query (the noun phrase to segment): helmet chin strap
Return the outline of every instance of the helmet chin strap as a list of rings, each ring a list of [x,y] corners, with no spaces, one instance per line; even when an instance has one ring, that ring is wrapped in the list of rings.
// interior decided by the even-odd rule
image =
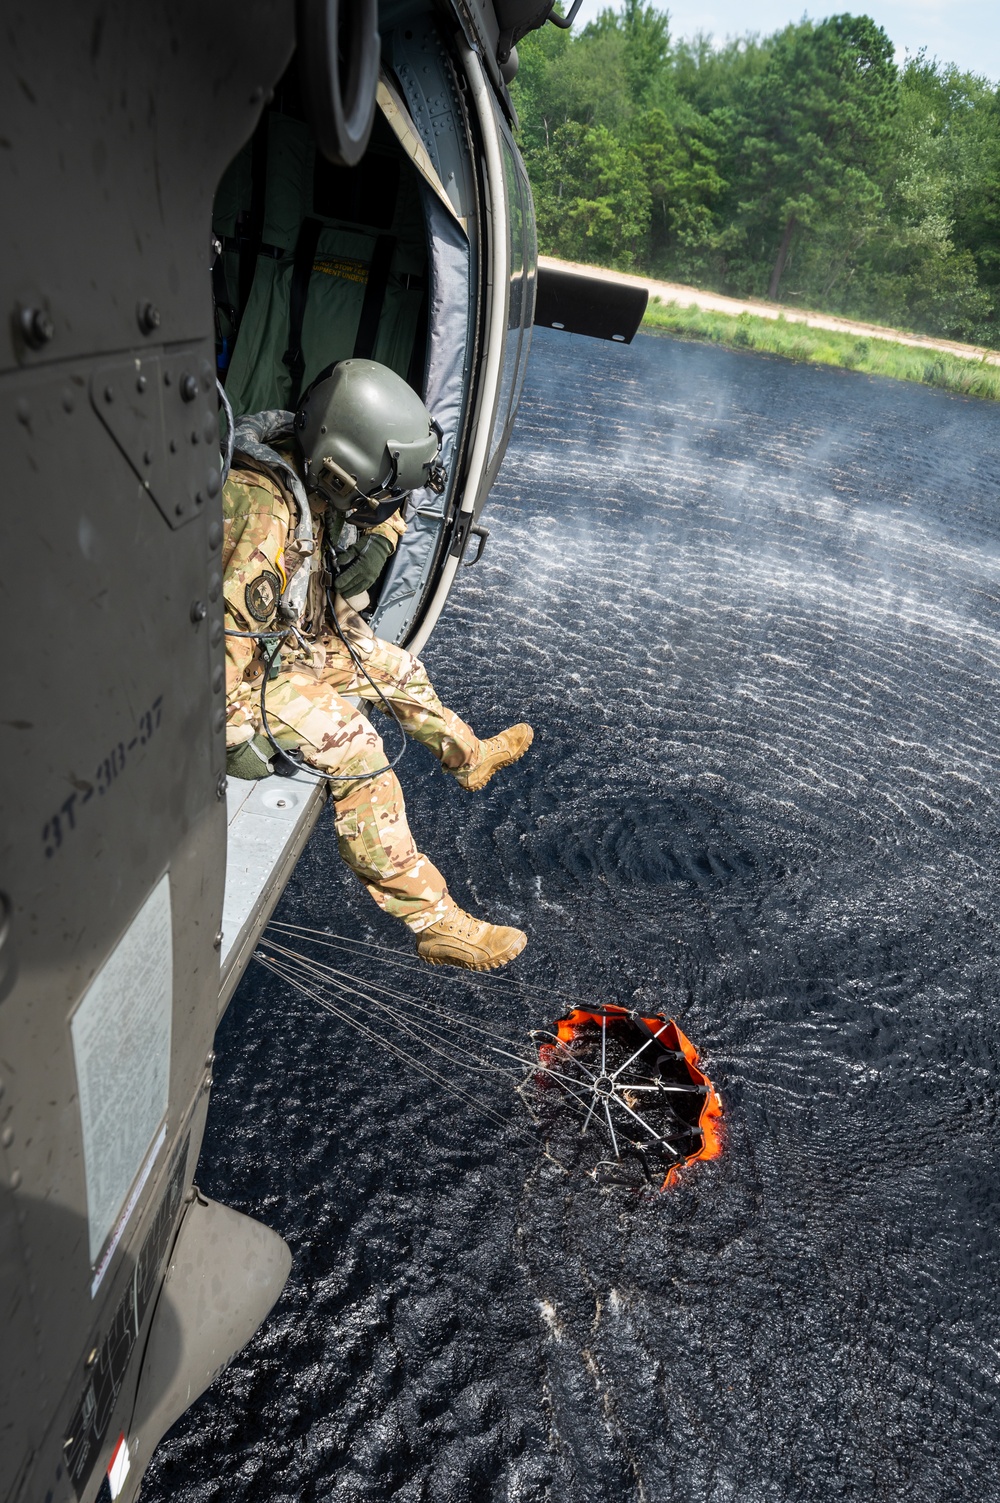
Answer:
[[[441,461],[441,456],[444,440],[443,430],[436,419],[431,418],[431,429],[436,436],[438,444],[437,452],[427,469],[427,487],[437,494],[442,494],[446,486],[448,473]]]
[[[447,484],[447,469],[436,459],[428,468],[427,487],[436,494],[442,494]]]

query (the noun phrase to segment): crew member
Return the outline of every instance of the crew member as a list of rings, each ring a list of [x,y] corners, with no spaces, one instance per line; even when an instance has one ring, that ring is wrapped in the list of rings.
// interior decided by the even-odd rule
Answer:
[[[521,723],[483,741],[435,693],[422,663],[402,648],[378,638],[354,606],[375,581],[405,528],[398,509],[409,490],[444,487],[439,430],[412,389],[391,370],[370,360],[349,359],[313,385],[295,413],[267,412],[243,420],[237,428],[235,461],[224,490],[224,590],[227,636],[227,766],[235,777],[267,776],[276,747],[299,749],[310,766],[330,777],[340,854],[383,910],[402,920],[417,937],[417,954],[427,962],[487,971],[510,962],[527,943],[523,931],[479,920],[459,909],[435,865],[417,850],[406,820],[402,791],[377,732],[345,696],[388,701],[407,734],[429,748],[446,772],[468,791],[483,788],[497,770],[518,760],[532,743],[532,727]]]

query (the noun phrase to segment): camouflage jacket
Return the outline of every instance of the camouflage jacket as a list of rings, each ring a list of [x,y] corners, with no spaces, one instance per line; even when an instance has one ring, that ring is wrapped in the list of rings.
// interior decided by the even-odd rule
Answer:
[[[294,502],[272,471],[248,466],[232,470],[223,490],[223,588],[226,632],[265,632],[275,628],[277,608],[285,585],[303,563],[288,540],[295,512]],[[263,657],[273,643],[258,643],[247,637],[226,635],[227,745],[230,749],[250,739],[260,731],[259,686],[263,671]],[[306,635],[321,632],[325,618],[325,603],[317,573],[313,575],[306,617]],[[398,513],[371,531],[385,538],[394,550],[405,525]],[[323,526],[313,514],[317,551],[322,557]]]

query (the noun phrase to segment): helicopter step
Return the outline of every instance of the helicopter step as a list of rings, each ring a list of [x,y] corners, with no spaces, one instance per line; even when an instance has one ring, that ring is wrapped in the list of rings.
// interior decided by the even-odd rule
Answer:
[[[273,776],[254,782],[230,778],[227,787],[227,858],[222,928],[219,1011],[222,1015],[327,799],[327,786],[305,771],[289,776]]]

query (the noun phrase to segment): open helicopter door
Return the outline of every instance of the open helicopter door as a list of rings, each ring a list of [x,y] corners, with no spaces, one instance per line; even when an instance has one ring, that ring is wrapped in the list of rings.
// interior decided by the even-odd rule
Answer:
[[[461,62],[472,103],[470,122],[480,176],[481,215],[478,347],[467,410],[467,437],[460,453],[460,470],[454,490],[444,558],[420,607],[415,613],[407,646],[420,652],[440,614],[473,537],[479,535],[473,562],[478,561],[487,533],[477,525],[489,491],[502,463],[520,396],[529,351],[534,304],[537,247],[533,204],[526,171],[492,87],[473,48],[461,47]]]
[[[400,121],[405,110],[409,126],[423,147],[443,195],[429,179],[422,185],[427,243],[428,316],[424,367],[417,385],[430,412],[443,430],[442,458],[449,475],[441,495],[429,489],[413,493],[408,510],[408,525],[385,577],[371,624],[379,635],[419,651],[417,636],[428,617],[428,602],[436,597],[456,516],[462,505],[463,473],[468,446],[471,410],[483,356],[477,341],[482,313],[481,260],[493,231],[484,221],[474,142],[464,108],[454,60],[440,47],[432,24],[392,33],[387,50]],[[441,607],[427,626],[428,633]]]
[[[215,232],[223,248],[215,278],[219,359],[236,413],[286,405],[331,361],[362,352],[384,361],[417,387],[443,432],[442,457],[449,473],[445,491],[413,493],[405,532],[375,596],[370,619],[378,634],[419,651],[440,614],[457,571],[478,529],[477,522],[510,436],[530,345],[536,254],[533,206],[524,167],[478,54],[461,42],[453,52],[433,18],[420,16],[384,35],[376,123],[367,152],[354,170],[332,169],[318,156],[292,69],[286,74],[255,138],[228,170],[216,198]],[[229,857],[223,930],[223,1007],[231,994],[325,800],[325,790],[306,773],[257,785],[230,783]],[[302,357],[298,383],[293,380],[289,354]],[[303,243],[304,228],[312,224],[314,239]]]

